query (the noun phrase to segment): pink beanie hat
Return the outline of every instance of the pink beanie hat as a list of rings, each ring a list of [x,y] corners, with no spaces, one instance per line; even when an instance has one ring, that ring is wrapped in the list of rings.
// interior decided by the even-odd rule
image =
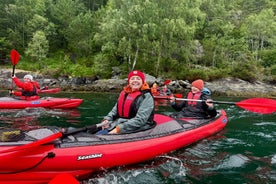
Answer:
[[[193,81],[191,85],[197,88],[201,91],[204,87],[204,81],[200,79]]]

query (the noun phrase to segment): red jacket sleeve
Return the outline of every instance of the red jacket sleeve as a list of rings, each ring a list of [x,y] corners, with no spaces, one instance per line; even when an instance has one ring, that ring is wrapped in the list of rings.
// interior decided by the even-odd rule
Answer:
[[[33,84],[30,82],[22,82],[16,77],[14,77],[12,78],[17,87],[21,88],[25,91],[33,91]]]
[[[18,91],[15,91],[13,94],[16,96],[22,96],[22,92]]]
[[[40,89],[40,86],[38,82],[36,81],[34,81],[33,84],[35,85],[36,89]]]

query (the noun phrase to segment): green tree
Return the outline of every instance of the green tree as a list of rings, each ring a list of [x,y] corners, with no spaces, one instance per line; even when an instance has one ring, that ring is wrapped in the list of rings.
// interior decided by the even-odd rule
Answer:
[[[270,47],[271,47],[275,46],[275,42],[276,38],[275,34],[276,30],[276,16],[275,16],[272,8],[268,8],[270,9],[264,9],[258,14],[253,14],[251,15],[247,18],[245,23],[247,28],[248,36],[248,44],[255,57],[255,61],[259,61],[259,52]]]
[[[31,57],[33,61],[34,60],[37,60],[39,64],[39,69],[41,69],[45,66],[47,66],[48,65],[43,65],[43,58],[44,60],[47,56],[47,55],[49,48],[49,44],[45,34],[43,31],[38,30],[38,31],[35,32],[31,41],[28,43],[28,47],[25,52],[26,55]]]
[[[84,14],[82,13],[76,16],[71,22],[65,32],[65,36],[68,43],[69,50],[71,50],[79,56],[89,56],[91,52],[92,47],[93,29],[93,18],[92,13],[87,12],[89,13]]]
[[[204,0],[201,9],[206,13],[206,17],[203,29],[198,30],[197,36],[201,41],[203,47],[204,57],[200,58],[198,63],[205,66],[209,66],[221,68],[232,67],[234,62],[244,59],[243,53],[245,53],[248,49],[246,42],[245,35],[245,31],[240,22],[242,12],[237,8],[238,6],[235,1],[226,2],[223,0]]]
[[[46,36],[50,36],[55,35],[55,25],[47,19],[47,18],[37,14],[34,14],[32,18],[33,19],[28,20],[26,30],[29,34],[34,35],[32,34],[38,30],[43,30]]]
[[[137,67],[150,66],[149,72],[157,75],[161,71],[169,70],[170,61],[178,60],[179,64],[182,63],[188,62],[193,59],[193,51],[194,43],[193,39],[197,26],[202,25],[202,21],[204,16],[199,9],[200,1],[196,1],[174,0],[170,1],[162,0],[142,1],[132,0],[110,0],[106,9],[104,16],[101,21],[99,28],[99,32],[95,35],[94,40],[101,48],[104,53],[109,53],[110,61],[118,60],[122,63],[127,64],[129,70]],[[155,63],[151,67],[149,63]]]
[[[80,2],[80,0],[56,0],[55,2],[50,5],[49,9],[50,15],[50,20],[56,25],[58,32],[58,33],[56,37],[55,44],[56,47],[61,48],[67,49],[68,44],[68,40],[65,38],[71,36],[67,34],[72,34],[67,30],[72,22],[79,14],[87,11],[83,3]]]
[[[7,15],[6,8],[9,4],[14,3],[14,0],[2,0],[0,4],[0,10],[1,8],[0,15],[0,37],[7,37],[7,27],[9,26],[10,22],[10,21]]]
[[[88,9],[94,12],[95,11],[96,11],[101,8],[101,7],[106,5],[108,1],[109,0],[80,0]]]
[[[10,23],[7,28],[8,32],[8,37],[11,41],[15,49],[16,48],[20,48],[24,49],[26,45],[32,37],[33,33],[38,29],[33,29],[28,25],[32,25],[34,24],[30,22],[40,21],[37,16],[44,18],[45,19],[47,9],[46,8],[48,4],[51,0],[19,0],[15,0],[15,4],[9,4],[5,9],[6,14],[7,12],[7,17],[10,21]],[[50,25],[50,21],[46,23]]]

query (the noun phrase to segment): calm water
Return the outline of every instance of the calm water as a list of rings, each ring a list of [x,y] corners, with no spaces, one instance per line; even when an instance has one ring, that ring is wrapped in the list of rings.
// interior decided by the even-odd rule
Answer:
[[[226,128],[218,134],[201,141],[193,145],[156,158],[149,161],[131,166],[118,167],[105,171],[94,173],[90,179],[82,182],[84,184],[108,184],[112,183],[129,184],[146,184],[150,183],[155,184],[172,184],[176,183],[201,184],[218,184],[222,183],[227,184],[268,184],[276,183],[276,113],[269,115],[261,115],[245,111],[235,106],[225,105],[216,105],[217,108],[224,108],[228,114],[229,122]],[[99,123],[103,117],[111,110],[119,94],[101,93],[94,93],[90,94],[74,93],[66,94],[65,93],[52,95],[53,96],[83,98],[84,102],[79,108],[72,110],[46,110],[41,108],[35,109],[13,110],[0,110],[0,126],[19,128],[25,130],[32,129],[43,126],[80,127],[89,124]],[[156,111],[159,113],[168,114],[174,111],[164,102],[156,105]],[[219,97],[214,100],[231,101],[235,102],[241,100],[237,98]],[[3,93],[1,96],[7,95]]]

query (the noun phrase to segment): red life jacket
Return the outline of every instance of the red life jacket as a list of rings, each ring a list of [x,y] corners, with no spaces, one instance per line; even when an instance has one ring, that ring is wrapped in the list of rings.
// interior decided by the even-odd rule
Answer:
[[[136,106],[136,101],[138,97],[142,95],[142,93],[141,91],[137,91],[132,93],[127,93],[123,91],[120,94],[119,99],[118,97],[117,108],[119,117],[128,118],[128,119],[132,118],[136,115],[137,111]]]
[[[187,98],[189,99],[196,100],[200,100],[200,98],[202,94],[201,92],[196,93],[194,94],[191,92],[189,92]],[[195,107],[197,106],[198,102],[194,101],[189,101],[187,102],[188,106]]]
[[[37,94],[37,87],[35,83],[31,82],[32,86],[33,86],[33,90],[31,91],[24,91],[26,90],[22,89],[22,96],[28,96],[26,97],[36,96]]]

